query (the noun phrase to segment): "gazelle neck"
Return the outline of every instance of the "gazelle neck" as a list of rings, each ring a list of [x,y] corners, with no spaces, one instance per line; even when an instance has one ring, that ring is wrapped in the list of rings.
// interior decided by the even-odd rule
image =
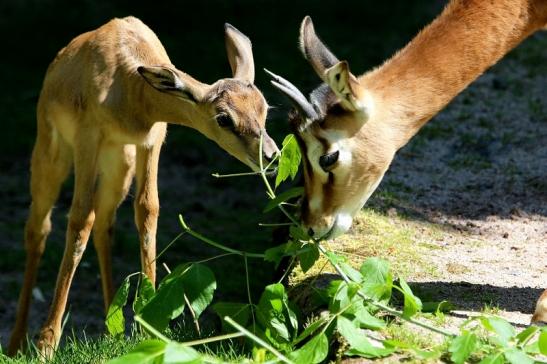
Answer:
[[[393,141],[398,150],[431,118],[445,106],[459,93],[482,73],[528,36],[546,24],[547,20],[547,5],[539,0],[497,0],[493,1],[471,0],[452,0],[441,15],[415,37],[408,45],[380,67],[360,77],[360,82],[373,96],[375,103],[375,110],[393,131]]]
[[[182,100],[172,95],[155,90],[144,82],[141,82],[140,95],[137,95],[137,98],[144,108],[147,121],[151,126],[156,122],[164,122],[186,126],[194,128],[193,122],[201,119],[198,108],[196,105],[188,101]]]

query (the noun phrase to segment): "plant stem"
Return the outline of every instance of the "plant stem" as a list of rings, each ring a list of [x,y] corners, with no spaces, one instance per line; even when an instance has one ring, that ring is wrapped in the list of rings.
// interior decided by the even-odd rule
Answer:
[[[256,331],[256,326],[254,310],[254,306],[252,302],[250,290],[249,275],[248,264],[247,257],[245,254],[244,257],[245,274],[246,280],[246,286],[248,299],[253,325],[253,331]]]
[[[244,256],[244,255],[253,258],[265,258],[265,254],[258,253],[254,253],[246,252],[227,247],[208,238],[194,231],[186,225],[181,215],[179,213],[179,220],[183,228],[187,233],[196,238],[202,241],[219,249],[230,253],[239,255]]]
[[[288,364],[293,364],[293,362],[287,358],[285,356],[270,345],[246,329],[238,324],[233,320],[227,316],[223,318],[228,323],[249,338],[265,348],[271,352],[280,360]]]
[[[217,336],[207,338],[184,342],[180,343],[186,346],[194,346],[201,345],[213,342],[220,341],[244,336],[246,335],[240,332],[236,332],[238,333],[233,333]]]

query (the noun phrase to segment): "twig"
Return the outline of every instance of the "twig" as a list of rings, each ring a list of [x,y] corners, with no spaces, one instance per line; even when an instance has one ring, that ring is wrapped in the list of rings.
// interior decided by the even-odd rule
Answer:
[[[201,336],[201,332],[198,319],[196,316],[195,312],[192,307],[190,302],[188,299],[186,294],[184,293],[183,292],[183,296],[186,303],[188,307],[194,322],[198,335]]]

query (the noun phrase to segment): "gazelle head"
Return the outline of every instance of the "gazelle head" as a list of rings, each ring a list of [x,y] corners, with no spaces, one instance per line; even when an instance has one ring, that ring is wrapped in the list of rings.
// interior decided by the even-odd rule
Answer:
[[[228,58],[233,74],[233,78],[220,79],[211,85],[204,84],[170,65],[140,66],[137,70],[151,86],[161,92],[175,96],[168,101],[172,104],[165,108],[173,111],[172,119],[183,119],[183,123],[196,129],[212,140],[229,153],[256,171],[259,169],[260,139],[261,134],[263,139],[262,158],[268,161],[279,151],[274,141],[268,136],[265,127],[268,105],[262,94],[254,84],[255,71],[251,43],[247,37],[233,26],[225,24],[225,40]]]
[[[313,91],[308,99],[290,82],[269,72],[273,79],[272,84],[290,99],[295,108],[289,115],[289,121],[299,142],[303,157],[304,165],[305,197],[302,203],[302,222],[309,235],[319,239],[333,238],[344,233],[350,228],[354,216],[362,207],[379,184],[393,157],[395,150],[391,145],[389,131],[381,126],[382,118],[375,110],[373,97],[350,71],[347,61],[339,61],[317,37],[310,17],[306,17],[301,25],[300,36],[301,51],[324,83]]]

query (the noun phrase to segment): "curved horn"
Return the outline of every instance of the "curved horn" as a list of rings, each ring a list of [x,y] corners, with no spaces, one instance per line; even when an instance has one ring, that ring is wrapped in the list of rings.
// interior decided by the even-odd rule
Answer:
[[[326,47],[316,34],[312,20],[310,16],[306,16],[302,22],[300,30],[300,47],[304,56],[312,66],[321,79],[325,82],[325,71],[339,62],[338,58]]]
[[[275,74],[266,69],[263,70],[272,77],[272,85],[289,98],[295,107],[299,112],[303,116],[310,120],[314,120],[318,119],[318,115],[313,106],[306,98],[299,89],[290,82],[282,77]]]

